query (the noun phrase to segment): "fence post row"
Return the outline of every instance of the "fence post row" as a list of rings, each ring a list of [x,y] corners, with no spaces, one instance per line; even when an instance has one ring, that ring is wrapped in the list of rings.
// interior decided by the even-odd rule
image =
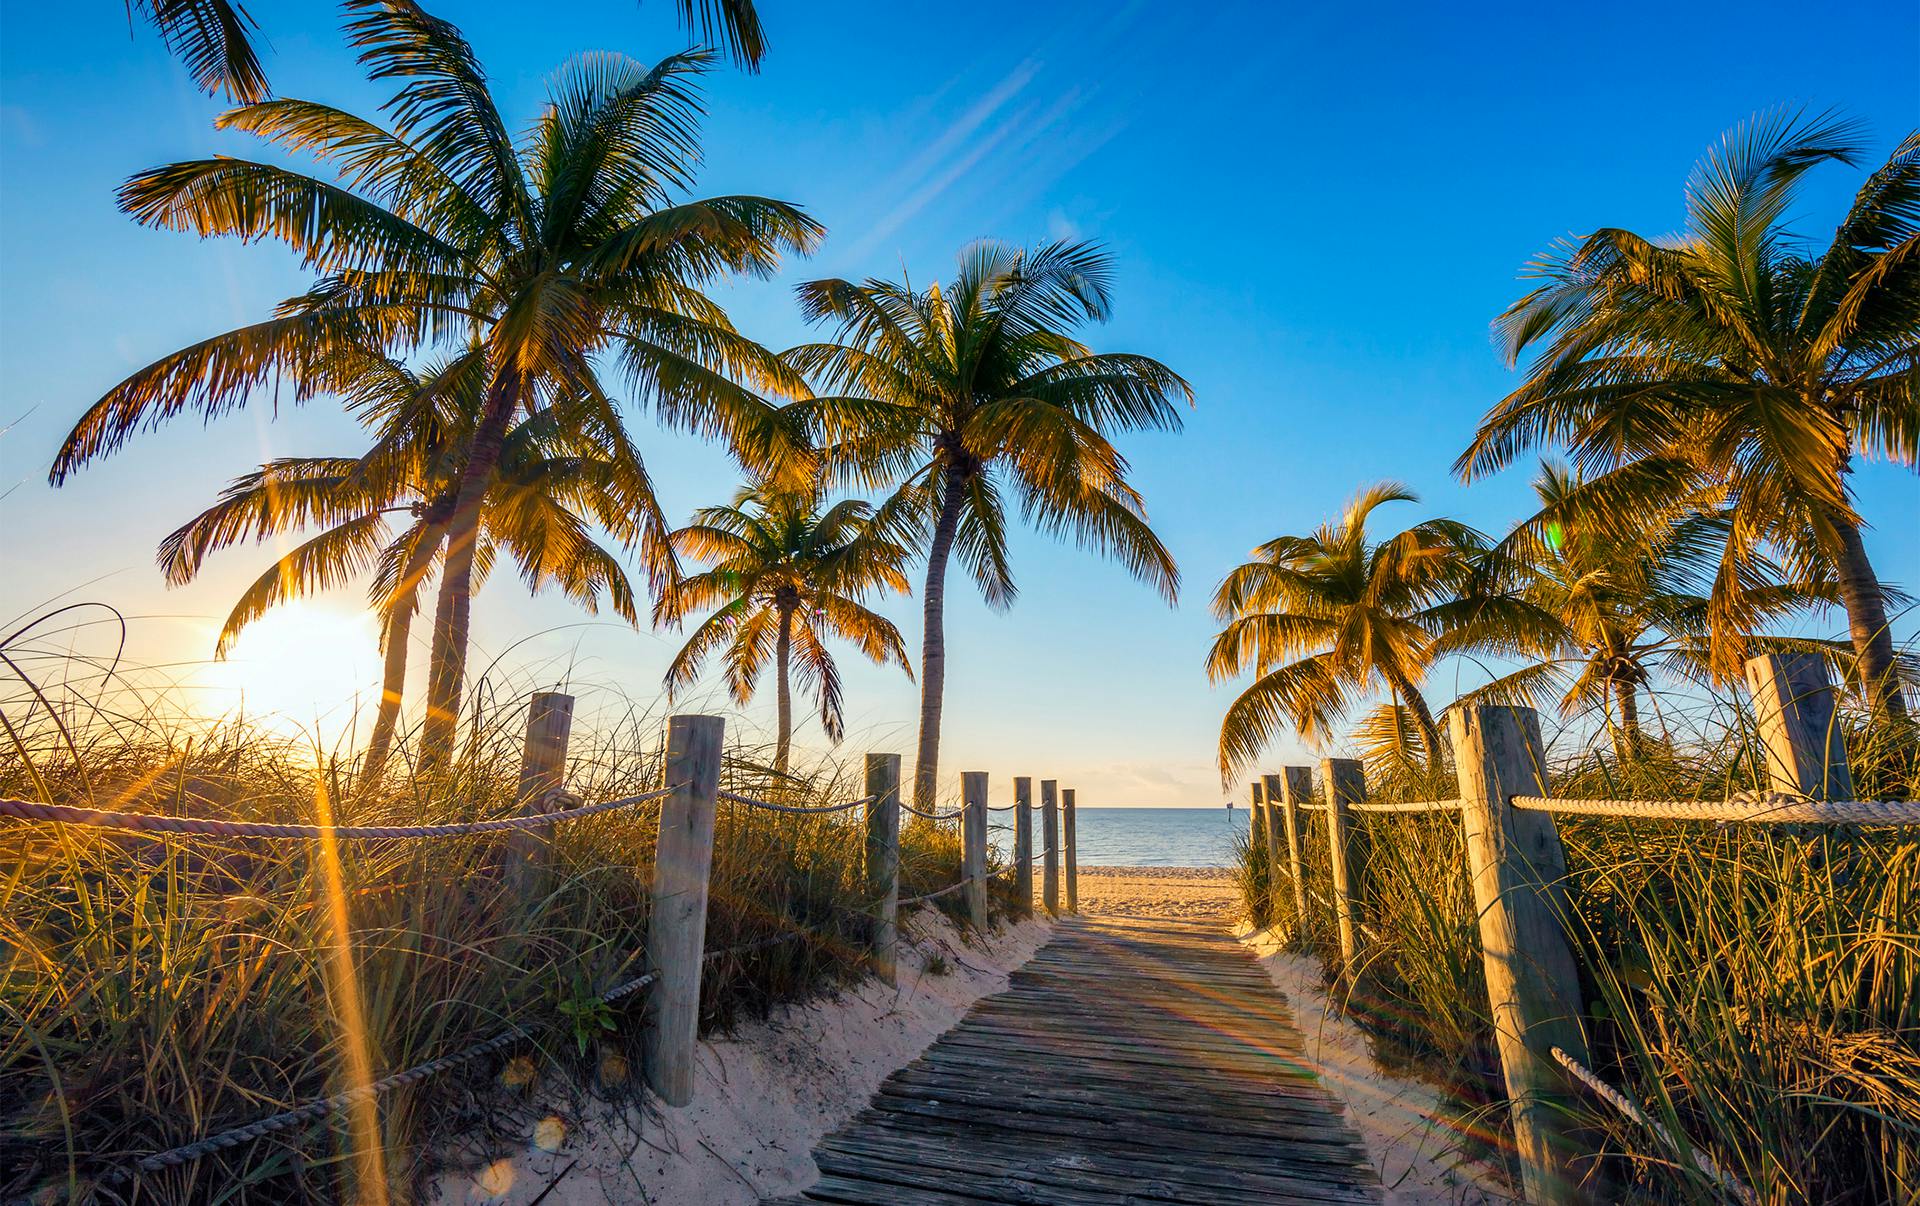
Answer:
[[[1343,977],[1351,977],[1356,968],[1359,951],[1355,898],[1360,885],[1360,863],[1351,805],[1365,798],[1364,768],[1360,762],[1352,759],[1329,758],[1322,761],[1323,780],[1326,790],[1326,812],[1332,884]]]
[[[1064,834],[1064,855],[1066,912],[1077,913],[1077,862],[1075,789],[1064,789],[1061,793],[1061,800]]]
[[[1582,1064],[1588,1061],[1577,967],[1564,928],[1566,863],[1552,813],[1514,809],[1509,802],[1514,795],[1546,796],[1544,752],[1537,715],[1532,709],[1495,705],[1457,705],[1449,711],[1450,732],[1457,765],[1465,843],[1483,950],[1485,977],[1513,1120],[1526,1200],[1539,1205],[1580,1201],[1570,1163],[1578,1153],[1569,1119],[1575,1100],[1550,1051],[1557,1045]]]
[[[963,814],[962,818],[963,866],[970,920],[976,931],[984,932],[987,925],[987,887],[986,872],[988,775],[982,771],[962,772]]]
[[[865,872],[867,895],[875,902],[870,937],[875,973],[889,985],[896,984],[897,966],[899,875],[900,790],[901,755],[871,752],[865,758]]]
[[[689,1104],[693,1096],[699,1001],[724,721],[714,716],[678,715],[669,718],[662,785],[673,789],[661,805],[646,953],[647,968],[658,976],[647,997],[647,1029],[643,1040],[647,1082],[664,1103],[677,1107]]]
[[[1032,781],[1030,777],[1021,776],[1014,779],[1015,871],[1014,870],[1016,915],[1022,919],[1033,915]]]
[[[1825,661],[1815,653],[1757,655],[1745,662],[1745,675],[1754,706],[1768,777],[1773,789],[1818,800],[1849,800],[1854,792],[1842,732],[1835,717],[1835,696]]]
[[[573,696],[558,692],[534,692],[530,698],[517,795],[519,816],[529,816],[552,810],[546,798],[549,793],[563,786],[574,702]],[[552,825],[543,825],[515,831],[506,846],[513,873],[522,878],[524,892],[532,892],[531,878],[544,861],[545,850],[552,837]]]
[[[1044,845],[1043,884],[1043,901],[1049,916],[1057,916],[1060,911],[1060,889],[1059,885],[1060,847],[1056,780],[1046,779],[1041,782]]]

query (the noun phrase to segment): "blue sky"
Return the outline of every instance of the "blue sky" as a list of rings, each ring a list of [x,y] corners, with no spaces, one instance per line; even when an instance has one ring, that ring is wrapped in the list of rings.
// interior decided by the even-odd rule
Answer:
[[[1512,384],[1489,339],[1489,320],[1519,293],[1518,269],[1557,236],[1611,224],[1660,235],[1679,225],[1685,173],[1723,129],[1780,103],[1839,109],[1870,124],[1881,154],[1920,119],[1920,11],[1905,3],[1851,7],[1845,20],[1809,21],[1805,6],[1753,4],[1561,6],[763,3],[773,50],[761,75],[713,74],[701,193],[756,192],[802,203],[831,230],[822,251],[781,278],[720,289],[738,325],[773,347],[805,339],[788,286],[816,275],[943,277],[968,239],[1103,239],[1117,260],[1115,317],[1092,342],[1161,358],[1191,379],[1198,396],[1185,432],[1126,442],[1155,522],[1186,575],[1181,605],[1171,611],[1116,569],[1028,532],[1013,545],[1022,596],[1009,614],[990,614],[966,589],[950,593],[947,776],[972,768],[1069,780],[1086,804],[1204,804],[1219,799],[1212,747],[1228,690],[1209,688],[1201,669],[1211,586],[1259,540],[1319,523],[1363,483],[1395,477],[1424,496],[1381,522],[1445,513],[1498,529],[1525,508],[1526,470],[1464,489],[1447,472],[1478,416]],[[218,110],[116,2],[54,8],[6,2],[0,19],[0,616],[35,613],[56,598],[105,599],[135,617],[131,656],[149,664],[206,659],[215,623],[272,550],[233,550],[191,588],[165,590],[151,561],[155,542],[263,456],[356,451],[355,428],[322,402],[297,411],[268,399],[209,428],[188,417],[50,491],[43,472],[78,412],[129,371],[189,341],[256,318],[303,279],[284,252],[140,229],[114,210],[113,189],[131,172],[172,159],[253,148],[210,127]],[[673,638],[598,622],[501,574],[476,605],[478,651],[521,685],[578,684],[584,713],[654,696]],[[650,60],[686,44],[666,0],[553,0],[536,8],[444,0],[431,9],[461,24],[487,64],[513,124],[532,116],[551,70],[574,52],[609,48]],[[335,706],[373,672],[357,591],[344,591],[228,668],[174,672],[309,716]],[[358,78],[328,6],[256,1],[275,89],[371,113],[383,94]],[[1857,480],[1881,574],[1920,589],[1920,489],[1911,473],[1868,465]],[[849,753],[911,749],[917,690],[901,676],[848,662]],[[647,431],[648,461],[675,516],[731,493],[737,473],[714,448]],[[1798,226],[1813,237],[1829,233],[1859,175],[1837,168],[1818,174]],[[308,682],[283,670],[288,650],[325,649],[331,674]],[[1477,672],[1446,667],[1429,688],[1437,706]],[[885,606],[917,650],[918,606],[898,599]],[[1301,761],[1304,748],[1286,742],[1270,761]]]

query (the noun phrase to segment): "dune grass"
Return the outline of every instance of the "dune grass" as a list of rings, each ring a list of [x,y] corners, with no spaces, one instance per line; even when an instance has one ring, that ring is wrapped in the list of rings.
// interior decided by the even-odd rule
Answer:
[[[532,883],[504,872],[506,838],[482,835],[421,842],[342,842],[332,855],[320,843],[130,835],[71,826],[0,823],[0,947],[6,955],[0,994],[0,1199],[36,1192],[48,1200],[343,1202],[377,1181],[390,1201],[410,1200],[451,1151],[483,1158],[489,1139],[523,1127],[535,1093],[637,1094],[642,995],[607,1006],[599,994],[639,973],[643,959],[658,805],[645,805],[556,825],[543,872]],[[104,808],[255,820],[417,824],[511,814],[525,701],[501,699],[489,710],[448,775],[430,781],[401,772],[369,787],[304,745],[234,720],[207,726],[146,716],[133,726],[71,712],[19,726],[0,758],[0,793]],[[815,818],[774,814],[722,801],[717,822],[707,947],[714,951],[804,929],[805,938],[708,963],[703,987],[704,1024],[720,1028],[866,973],[861,810]],[[301,1126],[134,1181],[99,1179],[114,1167],[460,1049],[515,1025],[528,1041],[324,1122]],[[567,787],[589,801],[636,793],[658,785],[661,717],[634,714],[600,734],[575,734]],[[732,747],[722,775],[725,789],[791,803],[821,804],[863,794],[856,774],[831,764],[776,777],[755,749]],[[960,842],[952,826],[908,825],[902,837],[902,896],[932,890],[959,878]]]
[[[1728,1189],[1697,1169],[1693,1155],[1702,1151],[1768,1203],[1871,1203],[1920,1200],[1920,844],[1909,829],[1712,824],[1567,816],[1557,818],[1567,858],[1573,914],[1567,921],[1581,966],[1594,1068],[1670,1132],[1672,1145],[1588,1095],[1580,1117],[1599,1155],[1584,1168],[1628,1201],[1705,1203],[1728,1200]],[[1366,854],[1359,908],[1364,949],[1345,1003],[1374,1037],[1383,1063],[1414,1067],[1449,1090],[1469,1141],[1499,1159],[1506,1116],[1459,824],[1450,814],[1360,814],[1356,818]],[[1678,741],[1650,742],[1641,759],[1623,766],[1603,741],[1555,758],[1550,790],[1564,796],[1715,799],[1760,785],[1750,729],[1728,708]],[[1308,812],[1310,920],[1304,931],[1294,925],[1288,868],[1255,868],[1243,847],[1240,874],[1244,887],[1275,879],[1278,925],[1296,948],[1338,961],[1329,916],[1325,821]],[[1847,723],[1862,799],[1912,796],[1916,785],[1898,734],[1874,733],[1853,717]],[[1403,784],[1379,798],[1429,798],[1457,794],[1449,775],[1432,784]]]

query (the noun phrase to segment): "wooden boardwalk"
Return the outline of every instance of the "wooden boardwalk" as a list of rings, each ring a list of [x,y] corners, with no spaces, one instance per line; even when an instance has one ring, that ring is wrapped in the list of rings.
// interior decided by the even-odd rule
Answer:
[[[1302,1042],[1281,998],[1247,951],[1215,927],[1153,918],[1070,918],[1002,993],[983,1000],[923,1056],[887,1079],[868,1108],[815,1150],[822,1179],[805,1193],[779,1202],[909,1206],[1015,1203],[1100,1206],[1117,1203],[1363,1203],[1381,1200],[1375,1176],[1339,1105],[1300,1062]]]

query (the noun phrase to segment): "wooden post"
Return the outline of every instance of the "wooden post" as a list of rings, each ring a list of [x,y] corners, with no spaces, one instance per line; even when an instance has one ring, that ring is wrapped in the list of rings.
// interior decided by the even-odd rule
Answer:
[[[1016,777],[1014,781],[1015,867],[1014,878],[1017,915],[1022,918],[1031,917],[1033,912],[1032,781],[1030,777]]]
[[[1076,793],[1074,789],[1064,789],[1061,793],[1061,801],[1063,824],[1066,909],[1068,913],[1077,913]]]
[[[1578,1061],[1588,1062],[1577,967],[1563,926],[1566,906],[1564,854],[1551,813],[1514,809],[1509,802],[1514,795],[1546,796],[1544,753],[1537,716],[1531,709],[1494,705],[1456,705],[1448,714],[1460,788],[1465,842],[1484,955],[1484,972],[1513,1119],[1526,1200],[1537,1205],[1579,1202],[1571,1161],[1579,1152],[1568,1118],[1576,1100],[1550,1052],[1557,1045]]]
[[[1302,824],[1300,806],[1310,801],[1312,793],[1311,768],[1306,766],[1285,766],[1283,770],[1282,789],[1283,817],[1296,912],[1297,932],[1304,932],[1307,922],[1307,901],[1304,879]]]
[[[646,951],[647,968],[658,975],[647,996],[644,1054],[647,1082],[664,1103],[675,1107],[689,1105],[693,1096],[700,987],[724,722],[713,716],[677,715],[669,718],[663,784],[674,790],[662,800]]]
[[[563,786],[574,698],[559,692],[534,692],[530,699],[517,796],[520,816],[530,816],[553,811],[547,794]],[[516,873],[527,877],[545,861],[545,850],[552,837],[552,825],[543,825],[515,831],[508,844],[510,861]]]
[[[896,984],[898,931],[900,796],[900,754],[867,754],[865,764],[865,794],[870,798],[865,807],[865,873],[867,894],[875,902],[870,938],[875,973],[887,984]]]
[[[1277,924],[1281,914],[1281,896],[1278,881],[1282,865],[1280,853],[1282,841],[1280,815],[1284,793],[1281,784],[1281,775],[1267,773],[1263,778],[1263,794],[1265,801],[1265,848],[1269,878],[1269,925]]]
[[[964,877],[967,884],[965,892],[971,922],[976,931],[985,932],[988,919],[986,864],[988,813],[987,809],[988,777],[984,771],[962,771],[963,814],[962,819]]]
[[[1059,873],[1061,853],[1059,834],[1057,797],[1057,781],[1048,779],[1041,782],[1044,848],[1043,879],[1043,901],[1049,916],[1058,916],[1060,912],[1060,898]]]
[[[1250,785],[1249,836],[1249,846],[1256,866],[1264,856],[1265,844],[1263,836],[1267,819],[1265,814],[1263,783],[1256,778]]]
[[[1850,800],[1854,792],[1842,732],[1836,721],[1834,693],[1824,659],[1812,653],[1758,655],[1745,663],[1745,675],[1753,700],[1770,783],[1774,790],[1820,800]]]
[[[1326,813],[1332,883],[1343,975],[1351,980],[1359,951],[1354,896],[1360,886],[1359,861],[1351,804],[1365,798],[1364,768],[1358,760],[1329,758],[1322,761],[1322,768],[1327,797]]]

